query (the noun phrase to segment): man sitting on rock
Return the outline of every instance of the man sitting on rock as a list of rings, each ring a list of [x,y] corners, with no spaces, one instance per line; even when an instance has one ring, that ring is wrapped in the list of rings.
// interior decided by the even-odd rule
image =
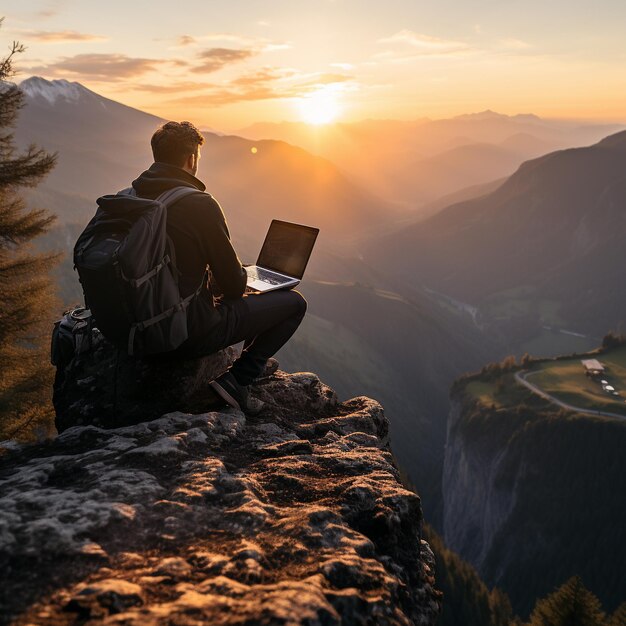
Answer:
[[[188,308],[189,337],[176,353],[193,356],[207,355],[244,340],[243,352],[228,371],[210,383],[219,396],[229,404],[252,415],[262,409],[262,403],[250,395],[250,386],[263,371],[268,360],[288,341],[300,324],[306,312],[306,300],[295,290],[278,290],[265,293],[245,293],[247,275],[233,247],[223,212],[217,201],[209,193],[188,194],[168,209],[167,230],[173,242],[180,279],[180,291],[183,298],[192,294],[201,282],[208,266],[212,277]],[[138,196],[151,199],[174,187],[189,186],[204,192],[206,187],[196,176],[204,138],[197,128],[189,122],[167,122],[154,133],[151,140],[154,163],[131,184]],[[220,298],[213,296],[219,288]]]

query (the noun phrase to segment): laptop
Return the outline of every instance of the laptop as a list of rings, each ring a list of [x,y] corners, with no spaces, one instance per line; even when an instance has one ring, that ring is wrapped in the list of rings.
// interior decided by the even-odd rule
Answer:
[[[245,267],[248,276],[246,292],[265,292],[280,289],[287,289],[295,287],[301,280],[308,262],[318,234],[320,229],[278,220],[272,220],[257,261],[255,265]]]

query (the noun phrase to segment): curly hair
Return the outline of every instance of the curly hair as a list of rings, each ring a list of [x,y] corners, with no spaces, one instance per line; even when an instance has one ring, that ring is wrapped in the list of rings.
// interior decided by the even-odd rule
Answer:
[[[155,131],[151,139],[151,144],[153,155],[155,161],[182,167],[189,156],[196,153],[199,147],[204,144],[204,137],[196,127],[191,123],[187,121],[180,122],[168,121]]]

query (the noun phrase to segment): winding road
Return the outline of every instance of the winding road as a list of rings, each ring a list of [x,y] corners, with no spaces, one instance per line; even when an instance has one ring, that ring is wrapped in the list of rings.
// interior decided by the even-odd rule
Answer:
[[[517,382],[521,384],[537,395],[558,406],[567,410],[589,415],[600,416],[604,416],[622,419],[626,419],[626,415],[596,410],[591,410],[576,406],[566,403],[547,393],[532,383],[528,382],[527,378],[531,375],[538,372],[516,372],[514,375]]]

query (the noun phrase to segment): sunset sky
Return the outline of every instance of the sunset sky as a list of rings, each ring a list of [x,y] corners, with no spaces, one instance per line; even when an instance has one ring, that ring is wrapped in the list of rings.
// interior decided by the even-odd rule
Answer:
[[[76,80],[103,95],[171,119],[188,118],[203,126],[224,130],[238,129],[258,121],[354,121],[366,118],[436,118],[489,109],[509,114],[531,112],[542,116],[626,121],[626,3],[621,0],[439,0],[314,0],[202,0],[172,1],[5,0],[1,10],[6,19],[0,33],[5,46],[17,38],[29,48],[19,59],[20,79],[31,75]]]

